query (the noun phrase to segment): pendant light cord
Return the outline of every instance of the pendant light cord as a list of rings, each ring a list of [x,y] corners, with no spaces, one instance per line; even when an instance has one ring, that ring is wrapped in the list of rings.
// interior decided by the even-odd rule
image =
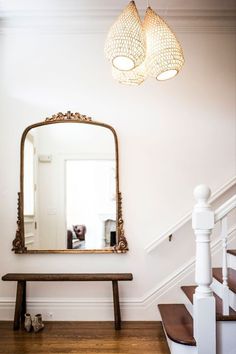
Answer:
[[[167,4],[164,10],[164,16],[166,16],[169,9],[169,2],[168,5]],[[150,0],[146,0],[146,7],[149,8],[150,6]]]
[[[165,8],[164,15],[164,17],[166,17],[169,10],[169,2],[167,2],[167,4]]]

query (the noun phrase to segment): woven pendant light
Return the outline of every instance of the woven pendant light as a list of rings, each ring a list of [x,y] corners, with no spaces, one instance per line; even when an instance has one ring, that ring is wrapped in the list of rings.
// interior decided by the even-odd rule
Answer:
[[[147,76],[146,72],[146,68],[145,61],[143,63],[132,70],[126,71],[117,70],[117,69],[113,67],[112,70],[112,75],[115,80],[122,84],[131,85],[139,85],[145,80]]]
[[[146,35],[146,43],[147,47],[146,58],[146,62],[147,72],[149,76],[154,77],[158,80],[166,80],[171,78],[178,74],[184,63],[183,51],[175,35],[168,26],[163,19],[159,16],[148,6],[143,23]]]
[[[116,21],[112,26],[108,34],[105,45],[105,54],[106,58],[110,61],[115,68],[119,70],[131,70],[140,65],[144,61],[146,52],[145,35],[139,15],[134,1],[131,1],[128,5],[123,11]]]

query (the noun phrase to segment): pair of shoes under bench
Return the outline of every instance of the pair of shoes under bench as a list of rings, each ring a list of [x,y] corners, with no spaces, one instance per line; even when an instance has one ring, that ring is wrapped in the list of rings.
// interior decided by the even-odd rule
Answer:
[[[32,326],[33,327],[35,334],[44,328],[44,325],[42,321],[42,315],[40,314],[35,315],[32,319],[31,317],[32,316],[28,313],[25,314],[25,319],[24,326],[27,332],[30,332],[32,330]]]

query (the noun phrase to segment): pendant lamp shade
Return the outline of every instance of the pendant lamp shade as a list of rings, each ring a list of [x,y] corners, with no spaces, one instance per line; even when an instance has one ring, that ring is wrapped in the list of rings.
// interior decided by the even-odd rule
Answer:
[[[139,15],[134,1],[131,1],[128,5],[123,11],[116,21],[112,26],[108,34],[105,45],[105,56],[112,64],[116,69],[121,70],[127,71],[132,69],[138,66],[144,61],[146,53],[146,42],[145,35]]]
[[[139,85],[145,80],[147,76],[146,72],[145,61],[143,63],[132,70],[126,71],[122,71],[117,69],[113,67],[112,70],[112,75],[115,80],[122,84],[131,85]]]
[[[154,77],[158,80],[166,80],[171,78],[178,74],[184,63],[183,51],[175,35],[168,26],[163,19],[159,16],[148,6],[145,16],[143,25],[145,30],[146,36],[146,64],[147,72],[149,76]]]

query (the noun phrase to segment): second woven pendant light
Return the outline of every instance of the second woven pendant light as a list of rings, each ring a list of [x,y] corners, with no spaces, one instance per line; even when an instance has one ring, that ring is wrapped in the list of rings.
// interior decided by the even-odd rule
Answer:
[[[165,80],[173,77],[179,72],[182,67],[184,63],[183,51],[175,35],[168,26],[163,19],[159,16],[148,6],[146,13],[143,24],[146,35],[146,43],[147,47],[146,52],[146,64],[147,74],[152,77],[156,78],[158,80]]]

